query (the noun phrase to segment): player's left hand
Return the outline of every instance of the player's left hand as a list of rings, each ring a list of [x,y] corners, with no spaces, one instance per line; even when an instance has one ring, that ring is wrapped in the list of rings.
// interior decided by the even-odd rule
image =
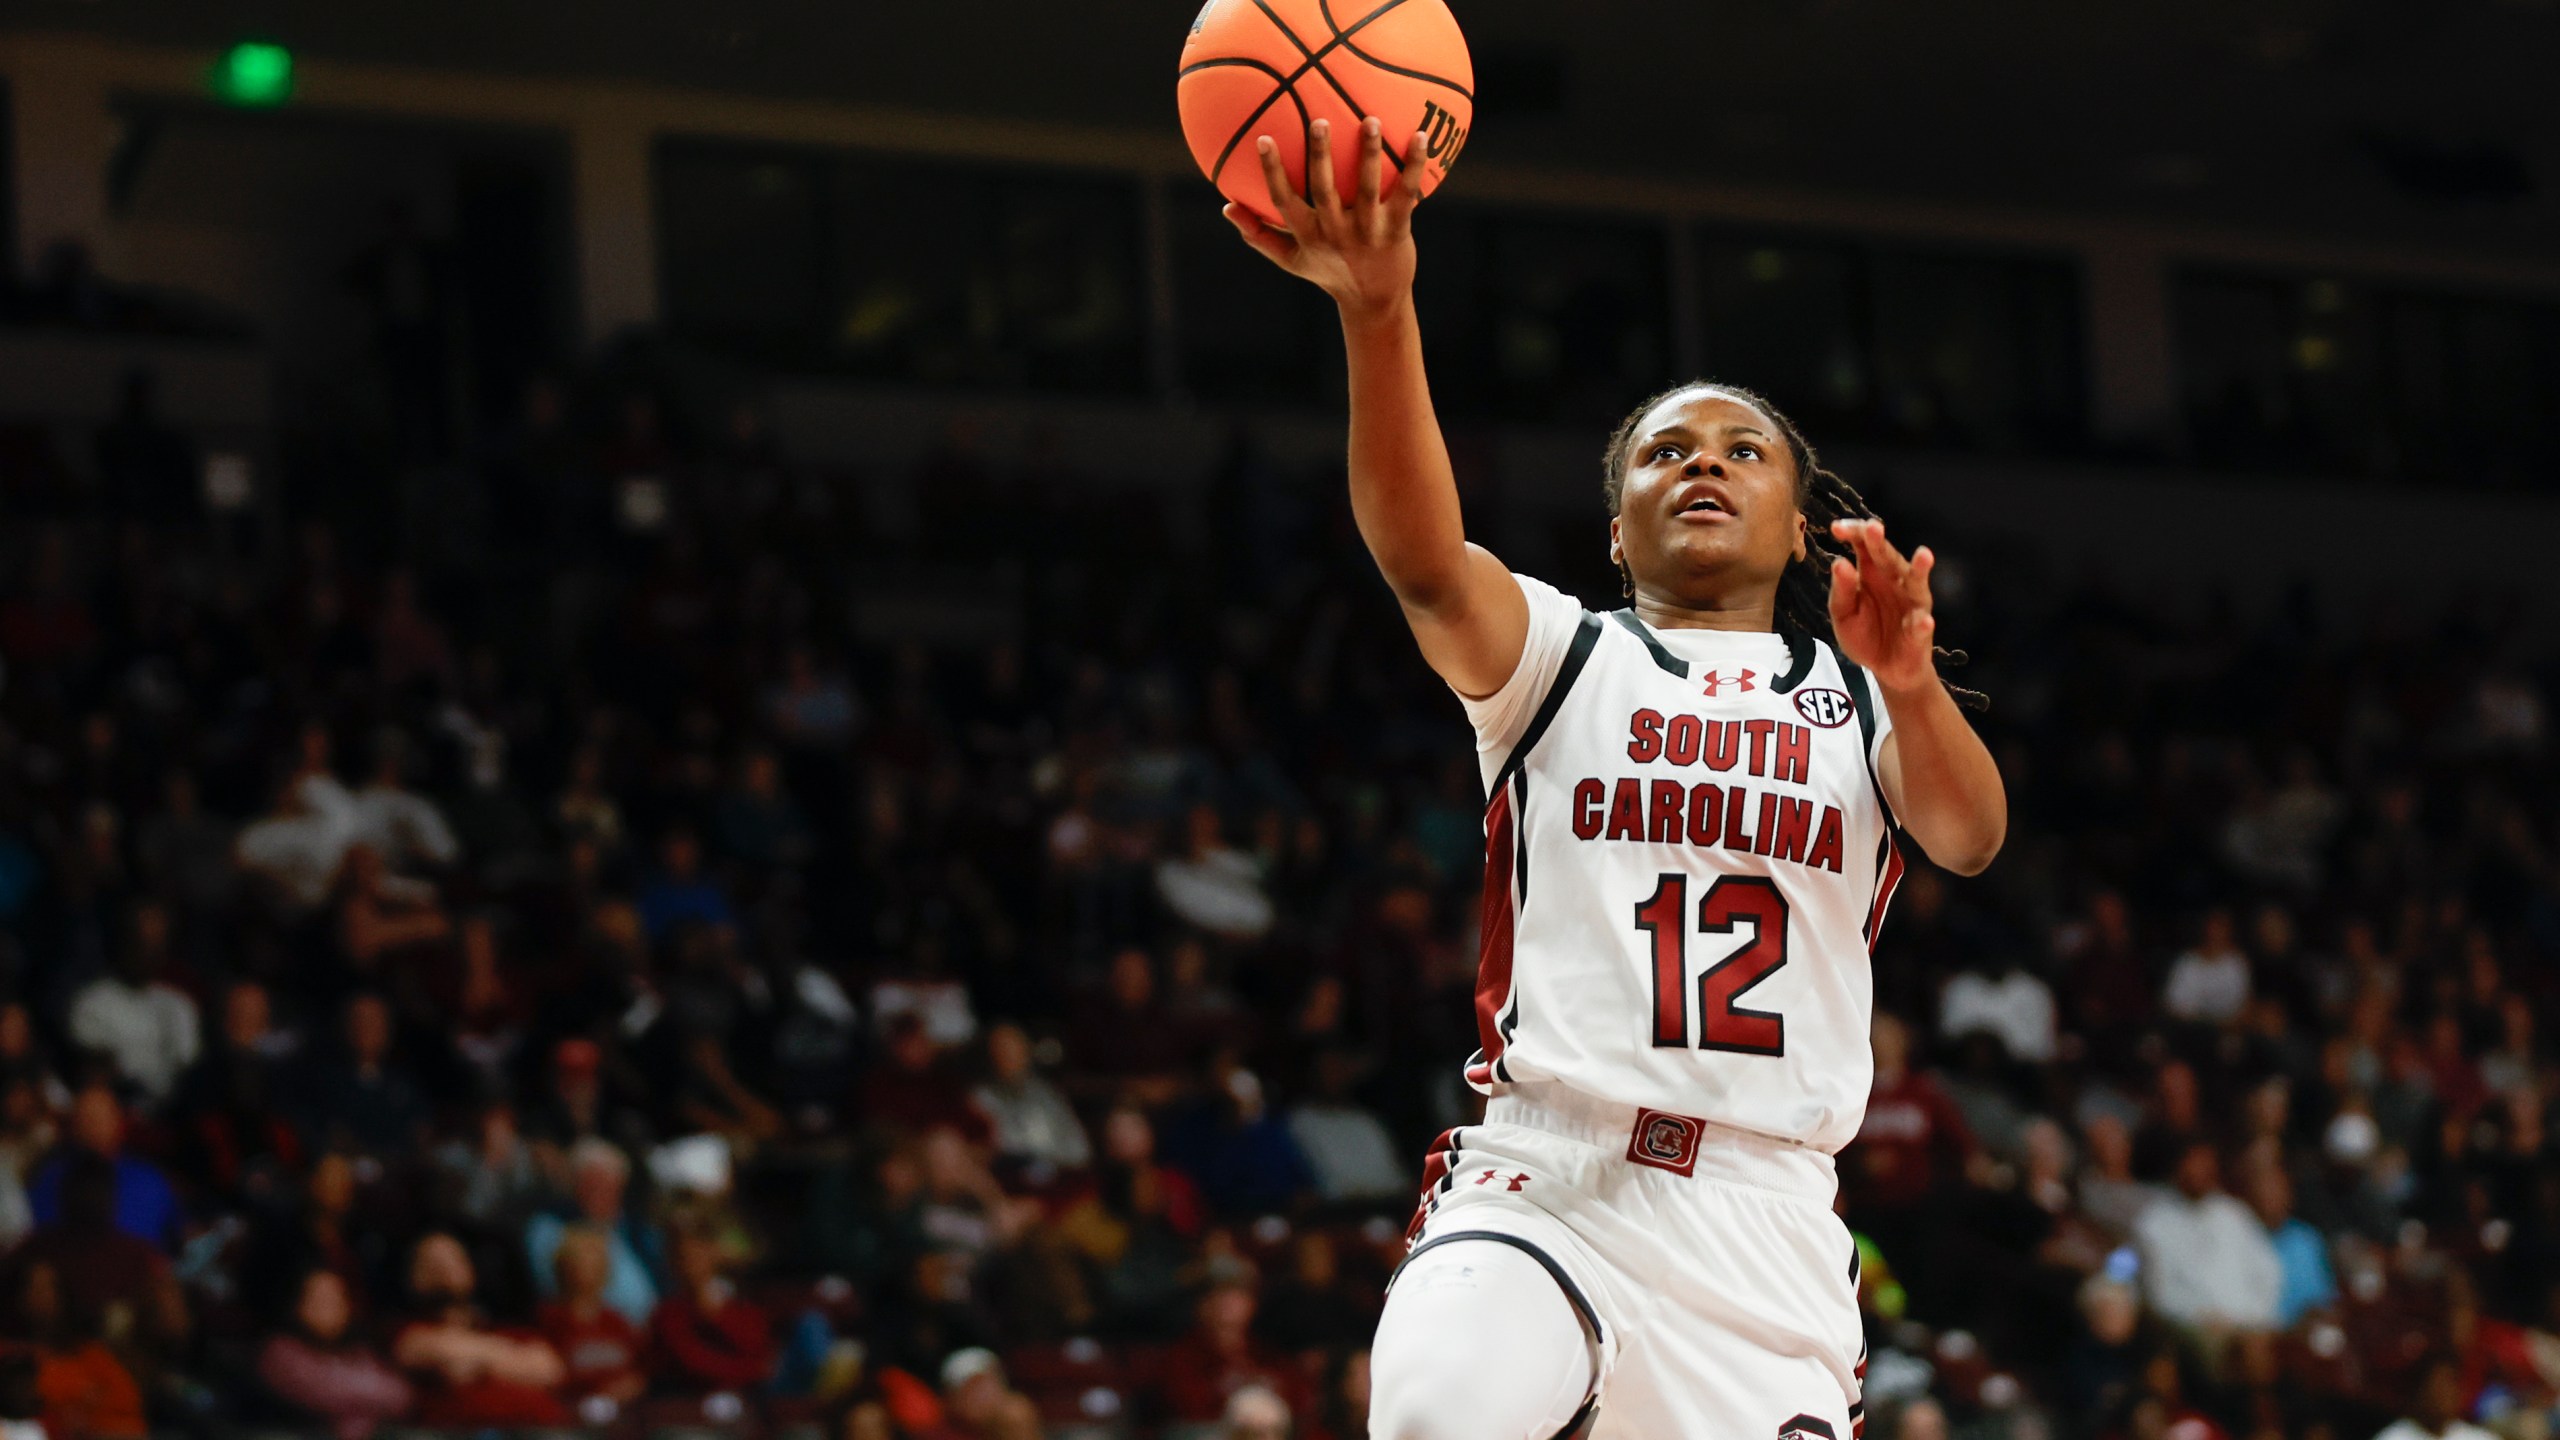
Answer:
[[[1910,690],[1936,679],[1933,603],[1928,579],[1935,565],[1933,550],[1923,545],[1908,559],[1887,540],[1882,520],[1834,520],[1831,535],[1850,546],[1855,557],[1833,561],[1830,610],[1837,642],[1846,657],[1867,669],[1886,690]]]

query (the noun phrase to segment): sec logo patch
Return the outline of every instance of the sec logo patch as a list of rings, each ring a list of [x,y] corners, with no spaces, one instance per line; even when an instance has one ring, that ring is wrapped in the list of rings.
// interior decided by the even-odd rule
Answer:
[[[1810,723],[1821,728],[1838,728],[1854,717],[1854,703],[1845,692],[1825,688],[1799,689],[1794,693],[1793,701],[1800,714]]]

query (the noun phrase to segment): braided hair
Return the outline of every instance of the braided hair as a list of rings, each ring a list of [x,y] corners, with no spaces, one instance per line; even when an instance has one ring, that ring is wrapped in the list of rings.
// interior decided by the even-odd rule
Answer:
[[[1837,559],[1855,560],[1855,554],[1835,540],[1831,532],[1834,520],[1878,518],[1859,491],[1838,475],[1822,467],[1800,428],[1763,396],[1744,387],[1695,380],[1658,393],[1642,402],[1611,434],[1604,457],[1604,493],[1608,512],[1613,519],[1622,513],[1625,487],[1643,420],[1666,401],[1697,390],[1709,390],[1752,407],[1773,424],[1790,453],[1796,479],[1796,500],[1806,522],[1806,554],[1789,562],[1781,576],[1775,599],[1775,627],[1792,652],[1813,639],[1837,644],[1829,608],[1832,563]],[[1965,709],[1988,709],[1987,695],[1949,684],[1947,690]],[[1968,659],[1962,651],[1936,647],[1936,659],[1943,668],[1961,665]],[[1633,575],[1622,556],[1618,562],[1625,594],[1634,597]]]

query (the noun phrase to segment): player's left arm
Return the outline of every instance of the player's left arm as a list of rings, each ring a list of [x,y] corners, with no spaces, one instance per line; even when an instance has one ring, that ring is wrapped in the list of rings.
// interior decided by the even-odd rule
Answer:
[[[1834,560],[1830,606],[1836,636],[1844,655],[1869,670],[1893,722],[1878,754],[1879,779],[1902,827],[1916,839],[1932,862],[1959,875],[1977,875],[1993,861],[2004,842],[2007,819],[2005,789],[1995,761],[1940,680],[1936,667],[1930,578],[1935,554],[1925,545],[1907,558],[1887,540],[1881,520],[1839,520],[1832,527],[1833,536],[1851,546],[1857,558]]]

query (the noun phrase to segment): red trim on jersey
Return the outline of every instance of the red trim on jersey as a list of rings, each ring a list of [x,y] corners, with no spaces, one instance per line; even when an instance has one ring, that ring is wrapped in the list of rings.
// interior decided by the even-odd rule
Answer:
[[[1513,889],[1515,837],[1510,785],[1506,784],[1491,798],[1486,817],[1487,850],[1481,906],[1479,971],[1475,1004],[1481,1046],[1476,1062],[1468,1067],[1467,1080],[1478,1087],[1491,1084],[1505,1047],[1499,1016],[1509,999],[1512,984],[1515,911]]]
[[[1905,872],[1905,861],[1897,842],[1888,834],[1887,853],[1878,888],[1866,925],[1866,940],[1872,953],[1891,901]]]
[[[1432,1144],[1427,1154],[1417,1207],[1405,1235],[1408,1244],[1418,1237],[1432,1209],[1436,1193],[1446,1182],[1452,1170],[1455,1157],[1454,1137],[1459,1133],[1455,1128],[1442,1133]]]

